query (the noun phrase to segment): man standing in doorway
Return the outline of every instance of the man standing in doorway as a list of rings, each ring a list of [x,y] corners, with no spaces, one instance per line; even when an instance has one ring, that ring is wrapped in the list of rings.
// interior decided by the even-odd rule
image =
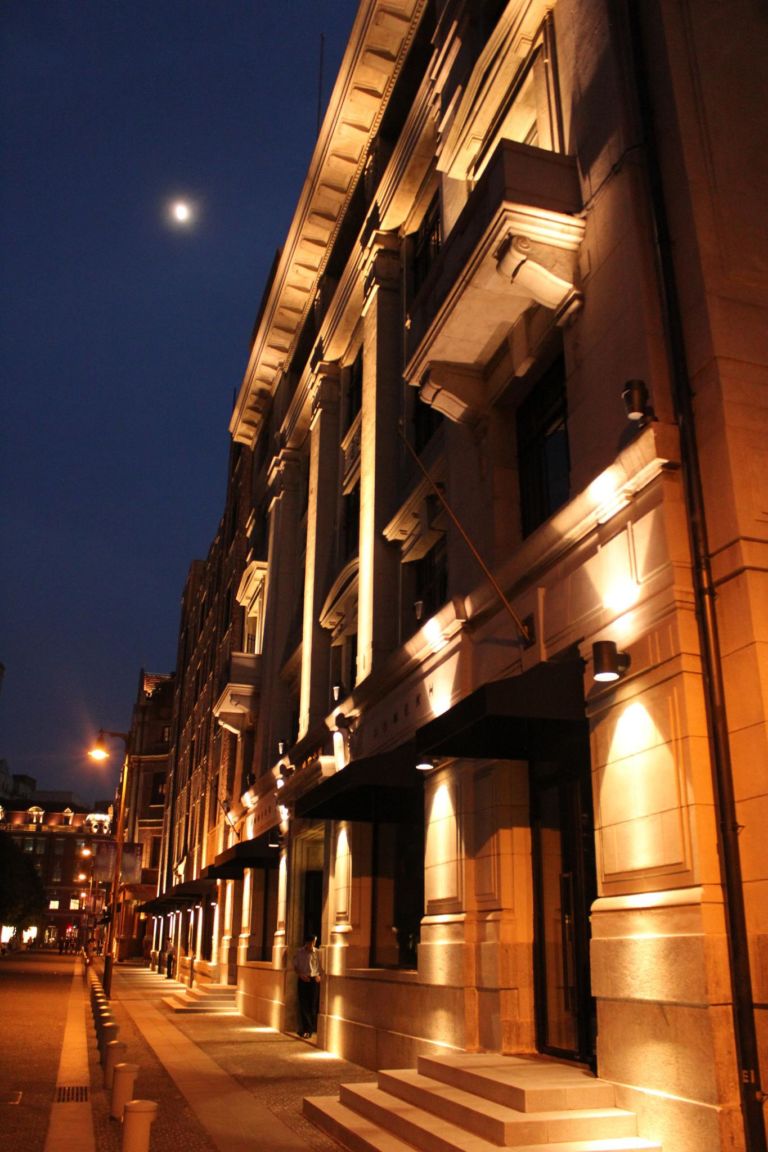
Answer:
[[[298,978],[298,1001],[300,1022],[299,1035],[304,1038],[309,1038],[312,1034],[316,1033],[320,994],[320,968],[319,957],[316,947],[316,936],[310,935],[305,938],[303,947],[294,956],[293,966]]]

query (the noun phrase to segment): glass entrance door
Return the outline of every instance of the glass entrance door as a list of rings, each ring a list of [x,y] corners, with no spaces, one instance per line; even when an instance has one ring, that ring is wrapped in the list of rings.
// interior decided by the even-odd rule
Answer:
[[[594,1064],[595,1050],[595,1014],[589,975],[589,910],[595,895],[594,835],[589,774],[587,767],[558,764],[533,764],[531,768],[531,810],[536,910],[535,939],[535,972],[537,1007],[537,1043],[541,1052]]]

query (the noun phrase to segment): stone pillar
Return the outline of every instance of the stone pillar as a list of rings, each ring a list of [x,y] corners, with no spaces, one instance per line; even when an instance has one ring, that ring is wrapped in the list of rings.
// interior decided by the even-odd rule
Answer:
[[[334,529],[338,487],[339,445],[339,366],[335,363],[320,363],[314,384],[310,430],[309,489],[307,522],[304,598],[303,641],[299,735],[305,736],[328,713],[329,634],[319,625],[319,616],[328,587],[335,542]]]
[[[268,583],[266,591],[263,663],[263,686],[256,761],[259,766],[258,776],[277,761],[277,740],[289,740],[296,735],[289,730],[291,724],[289,691],[280,676],[301,582],[299,529],[301,508],[300,480],[301,476],[300,456],[297,452],[284,448],[275,457],[270,468],[269,481],[272,493],[269,515]]]
[[[385,540],[383,530],[396,504],[399,451],[398,426],[402,380],[402,322],[400,289],[401,283],[399,243],[396,233],[375,233],[371,239],[365,277],[360,501],[358,660],[357,681],[369,676],[377,659],[392,651],[398,640],[398,585],[399,553],[397,548]]]

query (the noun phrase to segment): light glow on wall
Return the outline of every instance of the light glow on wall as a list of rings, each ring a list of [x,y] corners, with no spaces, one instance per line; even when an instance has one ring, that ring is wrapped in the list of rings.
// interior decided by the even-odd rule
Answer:
[[[681,861],[684,853],[680,823],[680,796],[677,770],[672,748],[644,704],[636,700],[623,708],[616,721],[600,786],[600,807],[607,872],[626,872],[659,867]]]

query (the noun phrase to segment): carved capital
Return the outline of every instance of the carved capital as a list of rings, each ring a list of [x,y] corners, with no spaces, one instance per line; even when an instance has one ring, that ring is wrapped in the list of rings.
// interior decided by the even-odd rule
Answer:
[[[363,276],[364,294],[366,303],[376,288],[398,289],[400,284],[400,241],[396,232],[375,231],[371,236],[366,252],[366,259]]]

